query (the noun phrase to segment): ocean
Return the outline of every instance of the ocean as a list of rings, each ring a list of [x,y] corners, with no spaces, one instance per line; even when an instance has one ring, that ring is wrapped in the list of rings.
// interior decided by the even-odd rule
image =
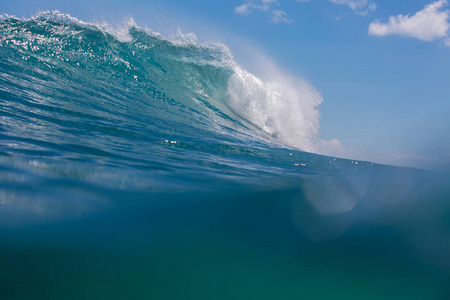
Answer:
[[[44,12],[28,19],[2,15],[0,21],[0,299],[422,299],[450,299],[450,183],[448,173],[384,165],[317,154],[321,94],[305,82],[282,77],[277,81],[263,80],[240,67],[226,46],[218,43],[199,43],[191,33],[169,38],[131,23],[119,30],[88,23],[58,12]]]

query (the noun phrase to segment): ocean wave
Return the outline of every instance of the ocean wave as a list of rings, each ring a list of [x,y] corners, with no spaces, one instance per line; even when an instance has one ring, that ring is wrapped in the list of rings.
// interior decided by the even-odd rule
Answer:
[[[218,43],[200,44],[194,34],[182,34],[170,40],[150,30],[139,27],[130,19],[123,28],[113,28],[106,24],[97,25],[84,22],[68,15],[57,12],[45,12],[28,19],[6,17],[2,20],[0,44],[6,52],[4,58],[17,67],[28,70],[29,80],[42,79],[44,87],[51,81],[70,81],[73,89],[77,89],[76,84],[91,89],[83,92],[95,95],[72,102],[81,102],[90,107],[97,107],[100,102],[110,104],[118,108],[102,106],[101,111],[116,114],[115,110],[126,107],[128,111],[147,105],[163,119],[167,119],[209,132],[213,135],[236,131],[255,140],[291,146],[307,151],[314,151],[319,127],[319,113],[317,108],[321,101],[321,95],[308,84],[285,77],[273,82],[264,81],[240,67],[233,59],[227,47]],[[146,103],[136,103],[136,97],[125,97],[130,86],[147,95]],[[42,101],[43,93],[37,92],[33,94],[36,101]],[[59,98],[50,96],[49,101],[65,105]]]

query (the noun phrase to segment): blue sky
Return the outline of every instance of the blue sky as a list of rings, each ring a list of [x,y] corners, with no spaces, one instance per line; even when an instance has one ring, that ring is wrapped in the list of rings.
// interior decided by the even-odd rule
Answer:
[[[450,6],[447,0],[272,0],[189,1],[173,0],[132,0],[124,1],[88,0],[68,1],[46,0],[3,0],[0,4],[0,13],[12,14],[21,17],[28,17],[42,10],[58,10],[85,21],[119,23],[126,17],[133,17],[137,24],[165,34],[173,33],[178,27],[184,32],[193,32],[202,40],[217,41],[226,44],[241,65],[260,76],[264,76],[258,57],[266,57],[292,76],[306,79],[323,95],[323,101],[320,107],[321,117],[321,134],[324,141],[333,141],[329,145],[336,155],[385,163],[423,167],[437,167],[450,162],[450,35]]]

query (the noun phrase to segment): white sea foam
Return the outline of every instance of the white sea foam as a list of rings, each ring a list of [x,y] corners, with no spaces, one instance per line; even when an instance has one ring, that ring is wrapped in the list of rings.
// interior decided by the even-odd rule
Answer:
[[[322,101],[322,97],[320,93],[306,81],[294,79],[277,72],[276,79],[268,81],[261,79],[239,67],[235,67],[235,72],[229,79],[228,86],[229,104],[236,114],[252,123],[271,135],[291,146],[310,152],[316,152],[316,142],[319,132],[319,115],[318,107]]]

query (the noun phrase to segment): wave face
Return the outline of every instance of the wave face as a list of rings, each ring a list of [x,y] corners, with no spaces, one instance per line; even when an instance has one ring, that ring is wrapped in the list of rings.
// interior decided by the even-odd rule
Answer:
[[[447,177],[411,169],[392,167],[313,154],[319,129],[320,94],[307,83],[280,76],[274,81],[264,81],[241,68],[234,60],[226,47],[218,44],[198,44],[190,34],[171,40],[131,23],[123,30],[116,31],[83,22],[56,12],[25,19],[4,16],[0,18],[0,275],[2,299],[95,299],[102,295],[109,299],[151,299],[228,299],[232,298],[275,299],[282,295],[287,299],[362,299],[376,291],[376,299],[398,299],[400,294],[409,299],[436,299],[448,292],[448,261],[450,230],[448,226],[449,196]],[[354,289],[356,281],[371,291]],[[430,298],[430,290],[439,296]],[[367,270],[377,270],[367,276]]]

